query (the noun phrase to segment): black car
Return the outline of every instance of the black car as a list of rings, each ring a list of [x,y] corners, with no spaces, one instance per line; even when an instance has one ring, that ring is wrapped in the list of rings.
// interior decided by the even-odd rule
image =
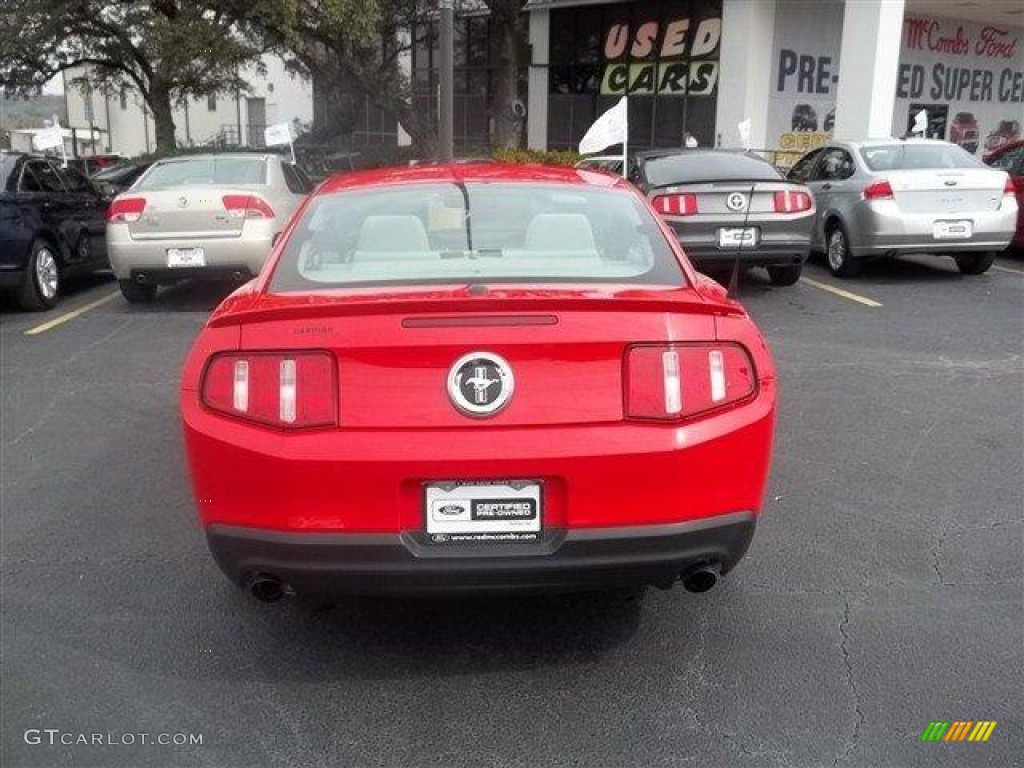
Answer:
[[[14,292],[20,305],[27,310],[50,309],[56,304],[62,278],[109,267],[105,238],[105,217],[108,201],[80,171],[60,166],[59,162],[51,158],[20,153],[0,152],[0,290]]]
[[[152,165],[150,161],[140,163],[123,163],[102,169],[94,174],[90,179],[95,186],[105,195],[112,197],[128,189]]]

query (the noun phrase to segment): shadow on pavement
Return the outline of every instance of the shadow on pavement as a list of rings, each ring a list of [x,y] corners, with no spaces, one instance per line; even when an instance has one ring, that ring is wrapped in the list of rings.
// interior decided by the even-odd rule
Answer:
[[[977,279],[973,276],[965,276],[960,273],[952,257],[946,256],[914,255],[896,258],[883,258],[870,261],[864,265],[863,270],[859,276],[848,280],[835,277],[826,272],[826,277],[855,292],[858,283],[869,285],[953,281],[964,279]],[[812,262],[827,269],[823,256],[812,257]]]
[[[73,309],[76,304],[72,303],[78,297],[100,286],[108,285],[112,289],[116,289],[116,283],[110,271],[100,271],[64,280],[60,290],[60,300],[54,310],[48,312],[24,312],[19,306],[13,293],[0,293],[0,314],[9,313],[32,317],[38,316],[43,318]]]
[[[218,306],[221,301],[239,287],[240,283],[229,281],[204,281],[186,280],[180,283],[160,288],[155,299],[151,303],[135,305],[126,305],[127,311],[150,313],[175,312],[210,312]]]
[[[293,598],[266,605],[228,583],[204,554],[150,567],[147,577],[129,587],[120,582],[123,565],[47,570],[47,592],[59,599],[45,608],[27,594],[12,602],[6,624],[27,636],[51,637],[53,642],[119,666],[174,679],[210,679],[272,681],[304,681],[398,679],[454,676],[590,663],[636,636],[643,611],[644,593],[639,589],[559,595],[428,598],[349,598],[322,609]],[[74,611],[75,604],[96,606],[96,610]]]

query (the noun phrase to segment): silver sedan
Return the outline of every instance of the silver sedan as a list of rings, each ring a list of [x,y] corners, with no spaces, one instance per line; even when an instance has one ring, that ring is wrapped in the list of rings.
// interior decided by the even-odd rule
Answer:
[[[816,204],[813,238],[815,249],[825,251],[829,268],[836,276],[855,277],[867,260],[879,257],[921,253],[952,256],[963,274],[982,274],[994,263],[995,253],[1007,247],[1014,234],[1017,210],[1013,187],[1006,172],[989,168],[961,148],[945,141],[917,139],[887,139],[855,142],[835,142],[808,153],[789,172],[789,179],[806,184],[814,193]]]

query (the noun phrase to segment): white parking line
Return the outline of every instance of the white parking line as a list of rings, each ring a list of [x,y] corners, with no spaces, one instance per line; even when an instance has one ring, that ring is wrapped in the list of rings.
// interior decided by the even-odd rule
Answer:
[[[865,306],[875,308],[883,306],[881,303],[869,298],[850,292],[829,284],[820,282],[806,277],[802,277],[800,282],[808,284],[819,289],[861,304]]]
[[[998,265],[994,265],[990,268],[1000,271],[1020,275],[1024,275],[1024,270],[1018,269],[1009,268]]]
[[[70,320],[80,316],[91,310],[109,302],[120,295],[120,291],[116,291],[47,322],[24,331],[24,335],[29,336],[41,334]]]

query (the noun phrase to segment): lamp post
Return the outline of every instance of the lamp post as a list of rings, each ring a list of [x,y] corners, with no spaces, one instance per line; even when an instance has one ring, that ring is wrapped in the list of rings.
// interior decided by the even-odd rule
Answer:
[[[440,90],[439,127],[439,153],[441,161],[448,162],[454,159],[453,104],[453,77],[454,55],[453,49],[454,29],[454,0],[438,0],[439,16],[439,33],[440,65],[439,80]]]

